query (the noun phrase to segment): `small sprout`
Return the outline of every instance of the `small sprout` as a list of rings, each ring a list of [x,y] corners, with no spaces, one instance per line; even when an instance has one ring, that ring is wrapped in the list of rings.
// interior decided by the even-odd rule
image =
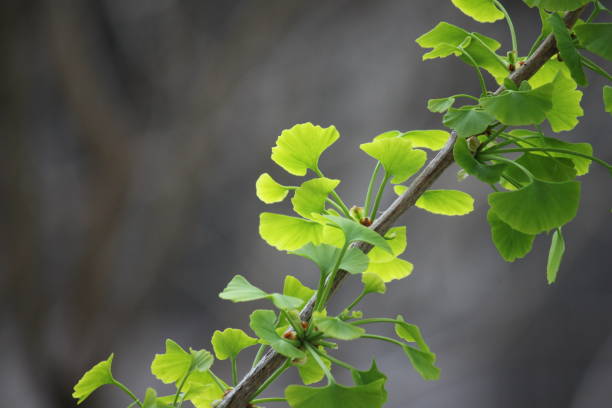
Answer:
[[[479,141],[478,137],[472,136],[467,139],[467,141],[468,147],[471,152],[476,152],[476,151],[480,145],[480,141]]]
[[[509,64],[508,67],[509,72],[514,72],[516,69],[515,64]]]
[[[282,337],[289,340],[296,340],[297,338],[296,332],[295,331],[291,329],[286,329],[288,330],[284,332]]]
[[[363,312],[361,311],[353,311],[350,318],[359,319],[363,317]]]
[[[309,324],[307,321],[301,321],[301,325],[304,330],[306,330],[308,328]]]
[[[369,227],[372,223],[371,219],[367,217],[365,217],[358,222],[363,225]]]

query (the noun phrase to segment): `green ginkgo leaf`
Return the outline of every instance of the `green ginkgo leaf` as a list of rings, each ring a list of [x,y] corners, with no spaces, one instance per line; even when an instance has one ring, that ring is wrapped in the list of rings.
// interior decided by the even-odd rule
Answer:
[[[311,242],[317,245],[321,241],[323,230],[323,226],[319,223],[313,221],[277,214],[264,212],[260,214],[259,234],[268,244],[280,250],[285,250],[290,251],[295,250]]]
[[[250,316],[250,327],[261,340],[272,347],[274,350],[283,355],[290,358],[301,358],[305,357],[305,353],[280,336],[279,336],[275,330],[276,314],[270,310],[255,310]]]
[[[280,309],[294,309],[299,307],[304,303],[301,299],[290,296],[287,296],[275,293],[268,293],[252,285],[247,279],[240,275],[235,275],[225,288],[218,296],[222,299],[229,300],[233,302],[244,302],[265,299],[271,300],[276,307]]]
[[[415,206],[435,214],[438,214],[451,216],[464,215],[473,211],[474,207],[474,199],[468,194],[464,192],[456,190],[426,190],[416,202]]]
[[[290,275],[286,275],[284,282],[283,291],[283,295],[289,296],[300,299],[304,302],[297,308],[301,309],[310,299],[316,291],[304,285],[296,278]]]
[[[583,93],[576,89],[577,85],[575,81],[561,72],[558,72],[553,82],[554,87],[552,94],[552,108],[545,114],[554,132],[560,132],[574,129],[579,122],[577,118],[583,116],[584,112],[580,104]]]
[[[424,151],[415,149],[409,141],[402,138],[381,138],[369,143],[361,144],[360,148],[369,155],[381,162],[387,174],[392,177],[391,183],[401,183],[417,172],[426,162],[427,156]]]
[[[406,226],[392,227],[385,235],[385,239],[391,248],[391,252],[389,252],[379,248],[373,248],[367,255],[370,260],[374,262],[381,262],[390,261],[404,252],[406,248],[407,239],[406,236]],[[393,186],[396,187],[405,187],[403,186]]]
[[[577,174],[572,161],[566,158],[559,158],[526,153],[514,161],[521,165],[531,172],[538,180],[553,182],[561,182],[573,180]],[[517,182],[521,185],[527,185],[530,181],[525,173],[515,166],[508,166],[504,172],[504,175],[508,176],[513,182]]]
[[[604,86],[602,90],[604,106],[605,111],[611,114],[612,114],[612,87],[607,85],[605,86]]]
[[[548,19],[553,34],[556,40],[556,45],[560,55],[567,66],[568,67],[572,77],[576,82],[578,84],[583,86],[587,85],[587,80],[582,68],[581,58],[573,43],[568,30],[562,18],[557,13],[552,13]]]
[[[316,245],[308,244],[303,247],[295,251],[289,253],[304,257],[312,261],[316,264],[323,275],[327,276],[335,264],[335,262],[340,253],[340,249],[334,246],[326,244]],[[368,267],[368,258],[363,252],[356,248],[348,248],[341,262],[339,268],[353,274],[357,274],[362,272]]]
[[[142,402],[142,408],[171,408],[172,405],[165,403],[162,398],[158,398],[156,391],[152,388],[147,388],[144,399]]]
[[[386,400],[387,396],[384,390],[385,379],[380,379],[365,385],[350,387],[345,386],[335,383],[331,383],[324,387],[309,387],[294,385],[288,386],[285,390],[285,396],[291,408],[336,408],[340,407],[363,408],[381,408]]]
[[[499,253],[505,261],[511,262],[526,255],[531,251],[533,242],[535,235],[525,234],[513,229],[499,218],[491,209],[487,214],[487,220],[490,225],[492,240]]]
[[[458,165],[465,170],[468,174],[473,175],[482,181],[488,184],[492,184],[498,182],[506,166],[505,164],[486,165],[478,161],[469,150],[466,139],[458,139],[455,143],[453,150],[454,158]]]
[[[107,360],[98,363],[85,373],[74,387],[74,391],[72,395],[73,398],[78,399],[77,404],[80,404],[88,398],[90,394],[103,385],[114,384],[115,381],[112,375],[112,363],[114,355],[112,353]]]
[[[553,233],[551,244],[548,257],[547,266],[547,279],[549,285],[555,282],[561,263],[565,250],[565,242],[561,230],[561,228],[557,228]]]
[[[228,328],[222,331],[216,330],[213,335],[211,341],[217,359],[221,360],[225,360],[229,358],[234,358],[244,349],[257,344],[257,339],[249,336],[243,331],[239,329]]]
[[[334,126],[324,128],[316,126],[311,123],[298,124],[289,129],[284,130],[278,138],[275,147],[272,148],[272,160],[291,174],[299,176],[304,176],[308,169],[315,171],[318,169],[318,161],[321,154],[332,144],[339,138],[339,134]]]
[[[362,274],[362,282],[364,286],[363,290],[365,294],[372,293],[379,293],[384,294],[386,291],[386,286],[384,282],[380,276],[373,273],[366,272]]]
[[[455,99],[454,97],[446,97],[448,98],[429,99],[427,105],[428,110],[434,113],[443,113],[453,106]]]
[[[370,261],[368,268],[364,273],[373,273],[379,276],[385,283],[394,280],[402,279],[408,276],[412,273],[414,267],[412,263],[399,258],[394,258],[389,261],[376,262]]]
[[[364,329],[360,327],[352,325],[336,317],[323,316],[315,318],[314,323],[319,330],[324,333],[325,337],[329,337],[341,340],[352,340],[361,337],[361,335],[365,333]]]
[[[575,217],[579,205],[580,193],[580,183],[575,181],[557,183],[545,182],[534,178],[532,183],[518,190],[507,192],[498,192],[490,194],[488,200],[492,210],[499,218],[513,229],[528,234],[533,235],[559,227],[565,224]]]
[[[523,0],[529,7],[539,7],[547,10],[554,11],[570,11],[575,10],[584,5],[592,1],[593,0]]]
[[[289,189],[286,187],[278,183],[267,173],[263,173],[256,181],[256,194],[259,199],[265,203],[268,204],[279,202],[283,200],[287,196]]]
[[[230,387],[217,377],[213,378],[213,374],[209,370],[204,372],[200,371],[195,371],[190,374],[183,387],[184,395],[184,400],[190,401],[197,408],[210,408],[213,401],[223,398],[224,392]]]
[[[352,220],[338,216],[330,215],[322,216],[330,221],[343,231],[347,243],[362,241],[373,245],[387,251],[387,252],[391,253],[392,249],[383,237],[375,231],[364,226]]]
[[[297,366],[300,377],[305,385],[313,384],[319,382],[324,378],[325,374],[320,366],[312,355],[310,351],[306,351],[306,361],[302,364]],[[325,365],[328,369],[332,366],[329,360],[323,357],[320,357],[323,361]]]
[[[388,377],[383,373],[379,371],[375,360],[372,360],[372,363],[370,369],[366,371],[355,370],[351,370],[351,374],[356,385],[365,385],[382,379],[386,381]]]
[[[574,31],[578,37],[581,45],[590,51],[608,60],[612,60],[612,48],[610,45],[612,42],[612,23],[587,23],[575,26]]]
[[[409,141],[413,147],[421,147],[436,151],[444,147],[450,136],[449,132],[442,130],[414,130],[406,132],[401,135],[401,138]]]
[[[407,345],[402,348],[412,364],[413,368],[420,374],[423,379],[428,380],[435,380],[439,379],[440,373],[440,369],[434,365],[436,358],[435,354],[427,351],[423,351]]]
[[[500,95],[480,98],[480,101],[485,110],[502,123],[506,125],[521,125],[538,124],[542,122],[546,119],[546,112],[551,111],[552,105],[553,84],[547,84],[535,89],[524,91],[519,91],[505,90]]]
[[[312,218],[312,213],[319,214],[325,210],[325,201],[329,194],[337,187],[341,180],[339,180],[324,178],[316,178],[304,182],[300,187],[296,189],[294,196],[291,201],[292,202],[294,211],[305,218]]]
[[[495,6],[493,0],[451,0],[453,4],[465,14],[471,17],[475,20],[483,23],[496,21],[504,18],[504,14]]]
[[[448,127],[456,131],[459,138],[466,138],[470,136],[479,134],[485,131],[489,125],[493,122],[494,118],[491,114],[483,110],[478,110],[470,106],[454,109],[456,108],[450,108],[443,118],[443,124]]]
[[[167,339],[165,344],[166,350],[164,354],[156,354],[151,365],[151,371],[154,376],[164,383],[173,383],[178,381],[184,377],[189,371],[192,361],[192,355],[186,351],[179,345],[171,339]]]

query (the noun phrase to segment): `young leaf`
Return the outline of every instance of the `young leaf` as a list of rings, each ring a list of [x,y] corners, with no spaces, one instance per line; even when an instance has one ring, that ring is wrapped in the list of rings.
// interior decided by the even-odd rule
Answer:
[[[612,114],[612,87],[611,87],[607,85],[605,86],[604,86],[602,91],[603,95],[603,99],[605,111],[611,114]]]
[[[551,100],[554,87],[553,84],[547,84],[532,90],[518,91],[506,90],[496,96],[484,97],[480,99],[481,104],[487,112],[494,116],[497,120],[506,125],[521,125],[538,124],[542,122],[546,119],[546,112],[550,111],[553,105]]]
[[[468,194],[464,192],[456,190],[426,190],[416,202],[415,205],[420,208],[435,214],[447,215],[449,216],[464,215],[473,211],[474,207],[474,199]]]
[[[482,181],[488,184],[498,183],[500,177],[506,166],[505,164],[487,165],[480,162],[475,158],[473,156],[468,147],[466,139],[458,139],[455,144],[453,150],[454,158],[458,165],[465,170],[468,174],[473,175]]]
[[[360,337],[366,332],[363,328],[349,324],[336,317],[319,317],[315,319],[314,323],[319,330],[325,334],[325,337],[329,337],[342,340],[352,340]]]
[[[382,138],[369,143],[361,144],[360,148],[369,155],[381,162],[387,174],[393,177],[391,183],[401,183],[417,172],[424,164],[427,157],[425,151],[413,149],[410,142],[401,138]]]
[[[306,362],[303,364],[297,366],[300,377],[305,385],[308,385],[316,383],[322,380],[325,376],[324,372],[320,366],[317,362],[312,356],[311,351],[306,351]],[[329,360],[323,357],[321,358],[328,369],[332,366]]]
[[[612,48],[610,45],[612,42],[612,23],[587,23],[585,24],[581,24],[575,27],[574,30],[579,39],[581,45],[590,51],[612,62]]]
[[[171,339],[167,339],[165,344],[166,350],[164,354],[156,354],[151,366],[151,371],[154,376],[164,383],[173,383],[178,381],[184,377],[189,372],[193,359],[191,354],[187,352],[179,345]]]
[[[284,280],[283,295],[289,296],[301,299],[304,302],[297,309],[301,309],[314,294],[316,291],[304,285],[296,278],[290,275],[287,275]]]
[[[558,14],[554,13],[550,15],[548,20],[556,41],[557,46],[560,55],[570,71],[572,77],[578,84],[584,86],[588,84],[584,73],[582,69],[582,65],[580,55],[575,48],[569,32],[562,18]]]
[[[374,262],[383,262],[390,261],[404,252],[406,248],[407,239],[406,238],[406,226],[392,227],[385,235],[385,239],[391,248],[391,253],[376,247],[371,250],[367,255],[370,260]],[[403,186],[393,186],[396,187],[405,187]]]
[[[338,216],[326,215],[324,217],[340,228],[343,232],[346,240],[349,243],[361,241],[371,244],[391,253],[392,252],[391,248],[384,238],[374,231],[352,220]]]
[[[304,257],[314,262],[318,267],[321,273],[326,276],[330,271],[334,264],[340,252],[340,248],[326,244],[316,245],[308,244],[303,247],[290,253],[292,254]],[[357,274],[362,272],[367,268],[368,262],[368,257],[356,248],[349,248],[346,252],[339,267],[344,270],[353,274]]]
[[[389,261],[376,262],[370,261],[368,268],[365,272],[368,273],[373,273],[379,276],[385,283],[394,280],[398,280],[408,276],[411,274],[414,267],[412,263],[399,258],[394,258]]]
[[[448,127],[456,131],[459,138],[466,138],[470,136],[479,134],[485,131],[489,125],[493,122],[494,117],[486,111],[474,109],[472,106],[457,108],[450,108],[443,118],[443,124]]]
[[[224,394],[224,391],[229,388],[222,380],[218,379],[216,380],[221,382],[221,387],[216,383],[211,374],[210,370],[204,372],[196,371],[191,373],[182,389],[185,393],[183,399],[187,401],[191,401],[196,408],[210,408],[213,401],[221,399]]]
[[[554,87],[552,94],[552,108],[545,114],[554,132],[558,132],[572,130],[579,122],[577,118],[583,116],[584,113],[580,105],[583,93],[576,89],[577,85],[575,81],[561,72],[558,72],[553,82]]]
[[[112,353],[107,360],[98,363],[85,373],[74,387],[74,391],[72,397],[78,400],[77,404],[80,404],[88,398],[90,394],[101,386],[115,383],[112,374],[112,361],[114,356]]]
[[[533,242],[535,235],[525,234],[515,230],[505,223],[490,209],[487,214],[487,219],[491,229],[491,235],[493,243],[504,260],[511,262],[526,255],[531,251]]]
[[[337,187],[341,180],[339,180],[324,178],[316,178],[304,182],[295,192],[295,194],[291,201],[292,202],[294,211],[305,218],[312,218],[312,213],[321,214],[325,209],[325,201],[329,194]]]
[[[249,336],[243,331],[239,329],[228,328],[223,331],[216,330],[213,335],[211,341],[217,359],[221,360],[225,360],[229,358],[234,358],[244,349],[257,344],[257,339]]]
[[[471,17],[476,21],[485,23],[488,22],[494,22],[504,18],[504,14],[495,6],[493,0],[451,0],[453,4],[465,14]]]
[[[233,302],[243,302],[264,299],[270,299],[278,309],[295,309],[302,305],[303,301],[301,299],[289,296],[282,295],[275,293],[270,294],[252,285],[247,279],[240,275],[235,275],[225,288],[218,296],[222,299],[229,300]]]
[[[287,195],[289,190],[284,186],[278,183],[267,173],[263,173],[256,181],[256,194],[259,199],[265,203],[268,204],[279,202],[283,200]]]
[[[354,381],[356,385],[366,385],[371,383],[382,379],[386,381],[388,377],[383,373],[379,371],[374,359],[372,362],[370,369],[366,371],[354,370],[351,371],[352,376]],[[384,386],[383,389],[384,392]]]
[[[332,144],[339,138],[339,134],[334,126],[323,128],[309,123],[298,124],[289,129],[283,130],[281,134],[277,139],[276,146],[272,148],[272,160],[291,174],[299,176],[304,176],[308,169],[315,171],[318,167],[318,161],[321,154]]]
[[[565,250],[565,244],[563,236],[561,230],[561,228],[557,228],[553,233],[551,244],[548,257],[547,268],[547,279],[549,285],[555,282],[557,275]]]
[[[162,399],[157,397],[156,391],[152,388],[147,388],[143,402],[142,408],[171,408],[172,405],[164,403]]]
[[[386,291],[386,286],[384,282],[380,276],[373,273],[366,272],[362,274],[362,282],[364,286],[364,294],[375,293],[379,293],[384,294]]]
[[[539,7],[547,10],[554,11],[571,11],[575,10],[584,5],[592,1],[593,0],[523,0],[529,7]]]
[[[454,97],[446,97],[448,98],[429,99],[427,105],[428,110],[434,113],[443,113],[453,106],[455,99]]]
[[[359,274],[363,272],[367,269],[369,263],[369,259],[367,255],[357,248],[348,248],[340,264],[339,268],[348,272],[352,274]]]
[[[421,147],[436,151],[441,149],[446,143],[450,136],[449,132],[442,130],[415,130],[406,132],[401,135],[401,138],[409,141],[413,147]]]
[[[321,241],[323,229],[322,225],[313,221],[278,214],[263,212],[260,216],[259,234],[270,245],[280,250],[285,250],[290,251],[295,250],[310,242],[317,244]]]
[[[538,180],[553,182],[561,182],[573,180],[576,176],[576,172],[574,168],[573,163],[570,159],[564,158],[557,158],[526,153],[514,161],[530,171]],[[515,166],[508,166],[504,172],[506,176],[522,185],[527,185],[530,181],[528,177],[520,169]]]
[[[545,182],[534,178],[532,183],[516,191],[504,192],[498,192],[490,194],[488,200],[492,210],[499,218],[513,229],[531,235],[537,234],[564,225],[575,217],[578,208],[580,196],[580,183],[575,181],[559,183]]]
[[[295,347],[288,341],[279,336],[276,332],[275,329],[276,314],[270,310],[255,310],[250,316],[250,326],[257,336],[279,353],[290,358],[302,358],[305,356],[304,352]]]
[[[416,349],[410,346],[406,345],[402,348],[415,369],[421,376],[424,380],[435,380],[439,379],[440,372],[439,368],[435,366],[435,361],[436,357],[433,353]]]
[[[381,408],[386,400],[387,396],[384,386],[385,380],[381,378],[366,385],[351,387],[344,386],[336,383],[331,383],[324,387],[309,387],[294,385],[288,386],[285,390],[285,395],[291,408],[336,408],[340,407],[363,408]]]

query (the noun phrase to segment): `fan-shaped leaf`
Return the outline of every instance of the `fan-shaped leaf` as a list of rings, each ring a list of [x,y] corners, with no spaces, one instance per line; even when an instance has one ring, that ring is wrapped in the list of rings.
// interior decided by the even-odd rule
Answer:
[[[465,14],[480,22],[494,22],[505,17],[502,12],[494,5],[493,0],[451,0],[453,4]]]
[[[416,343],[422,351],[426,352],[430,352],[430,348],[426,343],[424,339],[418,326],[405,322],[405,321],[402,315],[398,315],[396,319],[398,323],[395,324],[395,331],[398,336],[406,341]]]
[[[553,233],[551,244],[548,257],[547,268],[547,279],[549,285],[555,282],[561,263],[565,250],[565,244],[563,236],[559,227]]]
[[[443,113],[453,106],[455,99],[454,97],[446,97],[448,98],[429,99],[427,105],[428,110],[434,113]]]
[[[319,330],[325,334],[325,336],[342,340],[352,340],[360,337],[366,332],[363,328],[352,325],[336,317],[316,317],[314,323]]]
[[[376,262],[370,261],[368,268],[365,272],[368,273],[373,273],[379,276],[385,283],[394,280],[398,280],[408,276],[412,273],[413,268],[413,264],[400,258],[394,258],[389,261]]]
[[[332,383],[324,387],[309,387],[294,385],[288,386],[285,391],[285,395],[291,408],[336,408],[340,407],[363,408],[381,408],[386,400],[386,391],[384,391],[385,379],[380,379],[365,385],[351,387],[347,387],[336,383]]]
[[[574,30],[579,39],[581,45],[590,51],[608,60],[612,60],[612,48],[610,45],[612,42],[612,23],[587,23],[576,26]]]
[[[334,265],[336,260],[340,253],[340,249],[334,246],[326,244],[316,245],[308,244],[303,247],[290,253],[292,254],[304,257],[314,262],[318,267],[321,273],[326,276]],[[368,262],[368,257],[357,248],[348,248],[341,262],[339,268],[353,274],[357,274],[362,272],[367,268]]]
[[[263,173],[256,181],[256,194],[259,199],[265,203],[268,204],[279,202],[283,200],[287,195],[289,190],[284,186],[278,183],[267,173]]]
[[[362,282],[364,286],[363,290],[365,294],[372,293],[379,293],[384,294],[386,291],[386,286],[384,282],[380,276],[373,273],[366,272],[362,274]]]
[[[554,132],[572,130],[579,122],[577,118],[583,115],[584,113],[580,105],[583,93],[575,88],[578,86],[574,80],[566,76],[560,71],[553,81],[554,88],[552,94],[552,109],[546,112],[546,116]]]
[[[457,109],[453,108],[449,109],[443,118],[444,125],[456,131],[459,138],[466,138],[470,136],[479,134],[485,131],[489,125],[493,122],[494,117],[486,111],[474,109],[473,107],[462,107]]]
[[[475,176],[480,180],[486,183],[491,184],[498,182],[503,171],[506,166],[505,164],[487,165],[484,164],[475,159],[469,149],[465,139],[458,139],[455,143],[453,151],[454,158],[458,165],[464,169],[467,173]]]
[[[572,160],[565,158],[558,158],[526,153],[514,161],[528,169],[535,177],[543,181],[556,182],[560,182],[573,180],[576,176],[576,172]],[[504,172],[505,175],[510,177],[513,181],[517,182],[521,185],[525,185],[529,184],[530,180],[520,169],[515,166],[508,166]]]
[[[316,291],[304,285],[296,278],[290,275],[287,275],[284,281],[283,294],[292,297],[301,299],[304,302],[297,309],[301,309],[315,293]]]
[[[369,155],[381,162],[387,174],[393,177],[391,183],[401,183],[417,172],[424,164],[427,157],[425,151],[413,149],[410,142],[401,138],[382,138],[369,143],[360,145],[360,148]]]
[[[299,374],[304,384],[307,385],[317,383],[323,379],[325,375],[319,364],[317,362],[312,356],[311,351],[306,351],[306,359],[305,363],[297,366]],[[332,366],[328,359],[321,357],[321,358],[328,369]]]
[[[257,344],[257,339],[249,336],[243,331],[239,329],[228,328],[223,331],[216,330],[213,335],[211,341],[217,359],[222,360],[230,358],[234,358],[244,349]]]
[[[502,123],[508,125],[519,125],[538,124],[546,119],[546,112],[550,111],[553,105],[552,102],[553,84],[547,84],[535,89],[524,91],[515,91],[509,90],[503,91],[500,95],[481,98],[480,102],[484,109]]]
[[[474,199],[468,194],[464,192],[456,190],[428,190],[423,193],[416,202],[415,205],[420,208],[433,213],[451,216],[464,215],[473,211],[474,207]]]
[[[446,143],[450,136],[449,132],[442,130],[415,130],[406,132],[401,135],[401,138],[409,141],[413,147],[421,147],[436,151],[441,149]]]
[[[263,212],[260,216],[259,234],[270,245],[275,247],[279,250],[285,250],[290,251],[295,250],[311,242],[317,245],[321,241],[323,230],[323,226],[317,222],[278,214]]]
[[[341,180],[339,180],[324,178],[316,178],[304,182],[295,192],[295,194],[291,201],[292,202],[294,211],[305,218],[310,218],[313,213],[319,214],[323,212],[325,208],[325,201],[329,194],[337,187]]]
[[[385,239],[391,248],[391,253],[379,248],[373,248],[367,255],[371,261],[378,262],[390,261],[404,252],[406,248],[406,226],[392,227],[385,235]],[[403,186],[395,186],[398,187],[405,187]]]
[[[295,347],[288,341],[279,336],[276,332],[275,329],[276,314],[270,310],[255,310],[250,316],[250,326],[257,336],[267,344],[271,346],[274,350],[283,355],[290,358],[301,358],[305,357],[304,352]]]
[[[267,293],[251,284],[247,279],[240,275],[235,275],[225,288],[218,296],[222,299],[229,300],[233,302],[243,302],[264,299],[270,299],[278,309],[292,309],[300,307],[303,302],[301,299],[290,296],[281,295],[276,293]]]
[[[511,262],[518,258],[521,258],[530,253],[535,236],[517,231],[513,229],[507,224],[502,221],[491,209],[487,214],[487,219],[491,229],[491,235],[493,243],[504,260]]]
[[[80,404],[89,397],[89,395],[101,386],[114,383],[114,379],[112,375],[112,361],[114,356],[112,353],[107,360],[98,363],[85,373],[74,387],[74,391],[72,397],[78,400],[77,404]]]
[[[586,77],[582,69],[581,57],[575,47],[568,30],[562,18],[558,14],[554,13],[550,15],[548,20],[556,41],[556,45],[563,60],[569,69],[572,77],[578,84],[583,86],[587,85]]]
[[[547,10],[554,11],[570,11],[575,10],[584,5],[592,1],[593,0],[523,0],[529,7],[540,7]]]
[[[142,408],[171,408],[172,405],[164,403],[162,398],[158,398],[156,391],[152,388],[147,388],[144,399],[142,403]]]
[[[352,220],[338,216],[326,215],[323,217],[330,221],[343,231],[346,241],[349,243],[361,241],[371,244],[389,252],[392,252],[391,248],[384,238],[374,231]]]
[[[436,357],[433,353],[420,350],[407,345],[402,348],[415,369],[421,376],[424,380],[435,380],[439,379],[440,372],[439,368],[435,366],[435,361]]]

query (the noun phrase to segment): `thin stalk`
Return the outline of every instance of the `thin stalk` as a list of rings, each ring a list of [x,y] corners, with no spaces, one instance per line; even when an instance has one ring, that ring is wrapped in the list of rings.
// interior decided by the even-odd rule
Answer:
[[[266,345],[262,344],[259,347],[252,364],[252,368],[256,366],[256,365],[261,359],[265,351]]]
[[[502,4],[497,0],[493,0],[494,3],[504,15],[507,22],[511,37],[513,51],[516,57],[518,57],[518,47],[516,34],[515,29],[513,23],[509,14]]]
[[[458,94],[450,96],[453,98],[461,98],[459,97],[468,98],[477,101],[479,101],[479,98],[473,96],[468,94]]]
[[[403,347],[407,345],[395,339],[380,335],[370,334],[364,334],[360,337],[363,338],[367,338],[384,341],[387,342],[397,345],[403,348]]]
[[[341,206],[337,204],[337,202],[327,197],[326,198],[326,202],[334,206],[339,212],[343,213],[344,211],[344,210]]]
[[[486,154],[488,155],[484,155],[480,156],[481,159],[486,160],[493,160],[507,163],[512,165],[518,168],[519,169],[529,178],[530,182],[533,182],[535,178],[531,172],[525,167],[515,161],[501,156],[496,155],[492,155]]]
[[[379,172],[382,165],[380,161],[378,161],[374,169],[368,185],[368,187],[364,202],[364,213],[365,215],[369,214],[370,205],[371,201],[371,196],[373,188],[375,182]]]
[[[341,207],[342,211],[346,216],[350,218],[350,213],[348,208],[344,202],[342,200],[335,190],[332,190],[331,195],[332,195],[332,199]],[[322,173],[320,169],[316,168],[315,173],[320,177],[325,177],[323,173]]]
[[[333,285],[338,270],[341,262],[348,248],[348,244],[349,243],[345,242],[340,252],[333,268],[331,272],[325,281],[324,287],[320,297],[319,295],[320,289],[317,293],[317,300],[315,304],[315,310],[321,310],[325,303]]]
[[[602,76],[609,80],[612,80],[612,76],[603,68],[590,59],[582,55],[581,56],[582,64],[589,69]]]
[[[492,141],[496,139],[508,126],[503,126],[494,132],[479,146],[479,150],[481,150]]]
[[[236,358],[233,356],[230,357],[231,363],[231,370],[232,380],[233,386],[236,386],[238,382],[237,366],[236,362]]]
[[[366,318],[368,319],[363,319],[351,322],[349,323],[356,326],[358,326],[367,324],[378,323],[391,323],[395,324],[402,323],[404,322],[395,319],[389,318]]]
[[[588,159],[597,163],[605,167],[609,170],[612,170],[612,166],[603,160],[597,158],[589,155],[580,153],[570,150],[559,148],[541,148],[536,147],[532,148],[522,148],[500,149],[501,150],[491,149],[485,153],[487,154],[492,153],[499,154],[517,152],[528,152],[533,151],[548,152],[561,153],[571,155]]]
[[[391,176],[386,172],[385,171],[385,175],[380,185],[376,196],[375,199],[374,205],[369,215],[370,220],[373,221],[375,220],[376,216],[381,200],[383,194],[387,183]]]
[[[366,294],[365,290],[363,290],[357,297],[347,308],[347,310],[351,310],[363,299]]]
[[[597,17],[597,16],[602,10],[598,1],[597,0],[594,4],[594,8],[590,15],[589,16],[586,21],[586,23],[590,23],[593,19]]]
[[[318,354],[322,357],[327,359],[332,362],[348,370],[353,371],[358,371],[355,367],[351,365],[328,354],[326,354],[322,352],[314,347],[313,348],[317,354]]]
[[[296,322],[296,319],[291,316],[286,310],[282,309],[281,308],[281,312],[283,315],[298,334],[300,336],[298,337],[303,337],[304,332],[303,331],[303,327],[301,326],[301,322]]]
[[[457,47],[457,49],[465,55],[470,61],[473,65],[473,66],[476,71],[479,81],[481,89],[481,96],[486,96],[488,91],[487,90],[485,81],[482,73],[478,65],[472,56],[462,48],[461,47]]]
[[[512,177],[502,174],[501,177],[508,182],[518,189],[522,188],[522,186],[515,180]]]
[[[227,388],[224,384],[222,380],[217,377],[210,369],[209,371],[208,371],[214,381],[218,387],[222,392],[225,392]]]
[[[261,394],[264,390],[290,367],[290,359],[286,359],[285,363],[281,366],[262,384],[253,395],[252,398],[254,398]]]
[[[251,400],[250,404],[257,404],[271,402],[286,402],[287,400],[286,398],[280,397],[272,397],[268,398],[263,398]]]
[[[136,397],[132,391],[123,384],[117,380],[113,379],[113,384],[120,388],[123,391],[133,399],[136,404],[140,407],[144,406],[143,405],[139,398]]]
[[[184,377],[181,381],[177,389],[177,391],[172,405],[176,407],[181,392],[187,380],[191,373],[191,369]]]
[[[327,378],[329,383],[334,383],[336,382],[331,372],[322,360],[317,352],[315,347],[311,346],[309,343],[305,343],[306,348],[309,350],[312,356],[319,365]]]
[[[508,67],[505,60],[492,50],[486,43],[473,33],[470,33],[470,37],[474,40],[480,43],[483,47],[489,51],[489,52],[504,69],[507,71]]]

